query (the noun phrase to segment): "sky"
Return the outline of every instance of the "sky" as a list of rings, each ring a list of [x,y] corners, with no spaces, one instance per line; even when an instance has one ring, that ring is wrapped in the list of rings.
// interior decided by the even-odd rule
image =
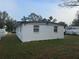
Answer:
[[[42,16],[44,18],[49,18],[47,17],[52,16],[57,19],[58,23],[60,21],[63,21],[67,23],[67,24],[71,24],[72,20],[75,18],[77,10],[78,10],[78,7],[71,8],[61,7],[60,7],[57,5],[61,3],[61,0],[0,0],[0,11],[7,11],[10,16],[17,20],[20,20],[23,16],[27,16],[26,17],[31,13],[35,13]]]

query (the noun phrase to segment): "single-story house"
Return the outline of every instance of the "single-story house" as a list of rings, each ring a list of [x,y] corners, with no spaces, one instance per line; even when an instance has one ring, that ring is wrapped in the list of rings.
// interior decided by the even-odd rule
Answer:
[[[65,33],[68,34],[74,34],[79,35],[79,26],[69,26],[65,28]]]
[[[63,39],[64,37],[64,26],[57,23],[49,22],[46,23],[46,22],[33,21],[21,22],[23,21],[19,22],[18,23],[18,24],[16,28],[16,34],[21,41],[25,42],[32,41],[43,40],[56,39]]]

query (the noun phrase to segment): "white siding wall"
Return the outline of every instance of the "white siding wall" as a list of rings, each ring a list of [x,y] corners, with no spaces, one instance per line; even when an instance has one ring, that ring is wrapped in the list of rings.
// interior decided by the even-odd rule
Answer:
[[[57,26],[55,25],[39,25],[39,32],[33,32],[33,25],[35,24],[25,24],[27,25],[22,25],[22,29],[21,30],[23,31],[19,32],[19,30],[15,31],[17,32],[17,36],[24,42],[30,41],[41,40],[55,39],[63,39],[64,37],[64,26],[58,26],[58,32],[54,32],[54,26]],[[18,29],[19,29],[19,28],[18,27]]]
[[[16,31],[16,35],[17,35],[19,39],[23,39],[22,35],[23,37],[22,30],[23,29],[22,26],[18,26],[20,27],[17,27]]]

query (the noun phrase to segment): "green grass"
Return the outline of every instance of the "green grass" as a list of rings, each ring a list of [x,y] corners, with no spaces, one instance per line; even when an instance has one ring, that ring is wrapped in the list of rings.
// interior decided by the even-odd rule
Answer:
[[[0,59],[79,59],[79,36],[65,36],[65,37],[64,41],[63,39],[57,40],[59,39],[55,40],[50,40],[36,41],[23,43],[17,38],[15,34],[8,34],[7,36],[3,37],[1,41],[0,42]]]

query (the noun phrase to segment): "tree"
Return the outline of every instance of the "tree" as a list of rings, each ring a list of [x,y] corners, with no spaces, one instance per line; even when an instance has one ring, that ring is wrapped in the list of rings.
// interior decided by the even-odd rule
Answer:
[[[52,22],[51,21],[53,18],[51,15],[48,20],[48,22]]]
[[[42,16],[36,14],[36,13],[32,13],[27,17],[31,19],[31,21],[42,21]]]
[[[0,27],[1,29],[5,27],[4,26],[8,27],[5,29],[10,32],[12,32],[15,27],[15,20],[14,20],[10,17],[6,11],[1,12],[0,10]]]
[[[56,23],[57,19],[55,17],[55,20],[54,18],[52,22],[55,23]]]
[[[51,16],[48,18],[51,20],[54,18]]]
[[[7,19],[8,15],[9,14],[5,11],[1,12],[0,10],[0,28],[4,28],[5,24],[5,20]]]
[[[66,23],[61,21],[62,22],[58,22],[58,24],[63,25],[64,25],[65,28],[67,25]]]
[[[78,26],[79,26],[79,11],[77,11],[77,14],[75,20],[74,18],[71,25]]]
[[[74,19],[72,22],[72,25],[77,26],[79,26],[79,20],[78,19]]]
[[[45,18],[41,20],[43,21],[41,22],[47,22],[47,19]]]
[[[63,6],[72,7],[79,6],[79,0],[62,0],[63,2],[64,3],[58,5],[63,7],[65,7]]]
[[[52,22],[54,23],[58,20],[56,18],[54,19],[51,15],[48,20],[48,22]]]
[[[31,13],[28,17],[22,16],[24,17],[20,20],[25,21],[42,21],[42,17],[41,16],[34,13]]]
[[[17,20],[13,20],[13,18],[8,17],[6,21],[6,27],[7,25],[6,31],[11,32],[15,31],[16,27],[15,29],[16,21]]]
[[[24,15],[22,19],[20,20],[25,21],[27,20],[25,16]]]

